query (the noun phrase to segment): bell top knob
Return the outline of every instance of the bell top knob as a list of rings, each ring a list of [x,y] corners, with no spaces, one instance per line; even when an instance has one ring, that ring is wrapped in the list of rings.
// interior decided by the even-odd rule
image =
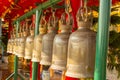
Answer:
[[[18,37],[19,37],[23,36],[21,35],[22,29],[21,31],[21,27],[20,25],[18,32]]]
[[[23,26],[23,36],[27,36],[28,34],[28,23],[26,22]]]
[[[30,28],[30,33],[33,37],[34,33],[34,29],[31,23]]]
[[[42,18],[40,22],[39,29],[40,34],[42,34],[46,33],[46,32],[47,28],[46,30],[47,26],[47,23],[45,19],[45,16],[42,16]]]
[[[57,30],[58,23],[58,19],[55,15],[55,13],[56,9],[51,9],[52,15],[50,16],[47,26],[48,24],[48,33],[51,32],[56,32]]]
[[[72,21],[73,23],[72,17],[70,13],[66,11],[67,12],[62,14],[60,21],[61,24],[60,25],[61,32],[70,32],[72,28]],[[67,13],[68,18],[66,20],[66,15]]]
[[[10,38],[13,38],[13,32],[11,30],[10,34]]]
[[[13,38],[15,38],[16,37],[15,28],[13,30]]]
[[[80,27],[84,27],[89,28],[92,24],[92,10],[90,8],[86,7],[81,7],[78,11],[76,16],[77,20],[77,23],[79,27],[80,29]]]

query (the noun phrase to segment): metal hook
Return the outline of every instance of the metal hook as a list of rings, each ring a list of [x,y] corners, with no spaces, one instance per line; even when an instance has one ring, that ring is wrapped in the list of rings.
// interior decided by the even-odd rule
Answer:
[[[32,23],[30,25],[30,30],[33,30]]]
[[[65,0],[65,9],[66,13],[71,12],[72,11],[71,4],[70,0]]]
[[[24,22],[22,32],[26,31],[25,30],[25,24]]]

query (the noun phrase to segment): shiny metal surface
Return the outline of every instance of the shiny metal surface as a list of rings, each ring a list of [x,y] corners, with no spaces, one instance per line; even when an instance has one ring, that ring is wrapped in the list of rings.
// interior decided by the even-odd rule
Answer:
[[[32,57],[32,61],[35,62],[40,62],[41,58],[41,53],[42,43],[42,39],[45,34],[46,34],[47,30],[47,24],[45,19],[44,18],[42,19],[40,24],[39,27],[39,35],[37,35],[34,39],[34,47]],[[44,23],[42,23],[42,21],[43,19]],[[44,17],[44,16],[43,15],[43,17]]]
[[[48,28],[48,33],[43,36],[42,42],[42,46],[41,59],[40,64],[45,65],[51,65],[52,61],[52,55],[53,45],[53,41],[56,34],[56,29],[58,25],[58,20],[53,13],[53,16],[49,19]]]
[[[57,33],[51,32],[49,32],[43,36],[42,43],[42,47],[41,58],[41,62],[39,62],[43,65],[51,65],[52,59],[52,55],[53,45],[53,41],[56,34]]]
[[[25,46],[25,54],[24,58],[27,59],[32,59],[32,56],[34,44],[34,29],[32,29],[32,25],[28,26],[30,27],[30,37],[29,35],[26,39]]]
[[[15,55],[18,55],[19,51],[18,50],[20,42],[19,43],[21,35],[20,34],[22,33],[18,33],[18,35],[16,39],[16,44],[15,51]]]
[[[60,20],[61,22],[60,26],[61,30],[61,32],[55,36],[53,46],[52,62],[51,68],[57,70],[66,70],[67,58],[68,46],[68,42],[71,30],[72,26],[72,19],[69,13],[68,16],[68,20],[70,20],[66,22],[66,16],[65,15],[67,14],[63,13],[62,17],[61,15],[61,20]]]
[[[15,33],[13,33],[13,36],[11,44],[12,45],[11,50],[10,50],[13,55],[15,51],[16,42],[15,38],[16,39]]]
[[[9,53],[12,53],[13,52],[13,48],[14,38],[12,37],[10,41],[10,45],[9,49],[10,47],[9,51],[10,49]]]
[[[7,49],[7,53],[10,53],[11,42],[11,38],[9,39],[8,40]]]
[[[25,25],[23,25],[23,31],[22,29],[23,33],[22,31],[23,36],[21,36],[20,41],[19,39],[20,43],[18,49],[19,50],[18,57],[24,57],[25,53],[25,45],[26,39],[28,35],[28,33],[27,28],[25,31]]]
[[[27,59],[31,59],[32,57],[32,55],[34,43],[33,44],[34,39],[34,35],[31,35],[26,38],[25,49],[25,54],[24,58]]]
[[[96,37],[96,33],[94,31],[90,30],[91,22],[91,15],[92,15],[89,9],[87,8],[80,8],[77,14],[77,20],[78,26],[79,26],[77,31],[73,32],[70,36],[68,47],[68,53],[67,66],[67,70],[66,75],[71,77],[80,78],[93,78],[94,74],[95,58],[95,51]]]

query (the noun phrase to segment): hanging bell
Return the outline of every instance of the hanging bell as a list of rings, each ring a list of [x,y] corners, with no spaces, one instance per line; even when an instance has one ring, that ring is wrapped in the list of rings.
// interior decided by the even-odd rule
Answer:
[[[41,53],[42,41],[43,36],[46,34],[47,30],[47,23],[45,19],[45,16],[43,16],[40,22],[39,29],[39,35],[37,35],[34,39],[34,47],[32,57],[32,61],[35,62],[40,62],[41,57]]]
[[[27,59],[31,59],[32,57],[33,48],[34,44],[33,45],[34,37],[34,29],[31,28],[33,28],[31,23],[30,28],[30,37],[29,35],[26,39],[25,48],[25,54],[24,58]]]
[[[18,49],[19,47],[20,42],[18,41],[20,41],[21,33],[21,29],[20,27],[17,34],[16,43],[15,55],[18,55],[19,51]]]
[[[18,57],[24,57],[25,53],[25,45],[26,39],[28,35],[28,32],[26,28],[27,24],[26,22],[26,26],[24,23],[23,26],[22,32],[21,35],[22,33],[20,40],[20,44],[18,49],[19,49]]]
[[[7,53],[11,53],[10,50],[11,46],[12,48],[11,42],[12,44],[12,40],[13,36],[11,31],[10,33],[10,38],[8,40],[7,49]]]
[[[16,51],[17,40],[16,31],[14,28],[14,35],[13,33],[14,39],[13,45],[13,49],[12,53],[15,54],[16,54],[15,50]]]
[[[66,70],[67,58],[67,54],[68,42],[71,30],[72,26],[72,18],[69,12],[67,15],[68,15],[68,19],[67,20],[69,21],[66,21],[66,15],[64,12],[61,17],[60,24],[61,22],[60,27],[61,32],[55,36],[53,46],[52,62],[51,68],[57,70],[62,70],[62,71]]]
[[[90,8],[86,7],[81,7],[78,11],[77,15],[76,15],[78,27],[78,30],[77,30],[73,33],[70,35],[68,46],[68,53],[67,66],[67,70],[66,75],[70,77],[79,78],[93,78],[94,74],[95,58],[95,49],[96,37],[96,33],[94,31],[90,30],[90,27],[92,23],[92,10]]]
[[[24,23],[23,26],[20,27],[20,36],[18,46],[18,52],[17,57],[18,55],[18,58],[21,53],[20,49],[21,51],[21,44],[22,40],[21,42],[23,36],[24,28]]]
[[[14,30],[13,33],[11,35],[10,47],[10,53],[14,52],[13,51],[13,47],[14,41]]]
[[[8,39],[7,48],[7,53],[10,53],[10,45],[11,39]]]
[[[48,26],[48,33],[44,35],[42,41],[42,45],[41,58],[40,64],[45,65],[51,65],[52,59],[52,55],[53,45],[53,41],[56,34],[56,29],[58,25],[58,20],[55,16],[53,11],[53,17],[52,15],[49,19]]]
[[[17,44],[17,48],[16,53],[18,54],[16,54],[18,57],[19,53],[20,41],[20,40],[22,36],[23,36],[21,26],[20,26],[18,34]]]

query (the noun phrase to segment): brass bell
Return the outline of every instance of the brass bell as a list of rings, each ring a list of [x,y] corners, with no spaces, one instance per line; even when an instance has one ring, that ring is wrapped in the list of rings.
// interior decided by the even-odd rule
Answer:
[[[11,39],[8,39],[7,48],[7,53],[10,53],[10,49],[9,51],[10,47],[10,43]]]
[[[78,27],[78,30],[77,30],[73,33],[70,35],[68,46],[68,53],[67,66],[67,70],[66,75],[71,77],[78,78],[93,78],[94,74],[95,58],[95,51],[96,37],[96,33],[94,31],[90,30],[90,27],[92,23],[92,10],[90,8],[86,7],[81,7],[78,11],[77,15],[76,15]]]
[[[23,37],[23,33],[20,25],[19,32],[17,42],[17,51],[16,52],[18,57],[19,53],[20,42],[22,35]]]
[[[40,22],[39,29],[39,35],[37,35],[34,39],[34,47],[32,57],[32,61],[35,62],[40,62],[41,57],[41,53],[42,41],[43,36],[46,34],[47,30],[47,23],[45,19],[45,16],[42,16],[42,18]]]
[[[13,49],[12,54],[16,54],[15,51],[16,51],[16,47],[17,39],[16,34],[16,30],[14,28],[14,35],[13,33],[14,38],[13,45]]]
[[[18,52],[17,56],[20,57],[18,56],[22,53],[20,52],[21,46],[21,38],[22,40],[24,30],[25,24],[24,25],[20,27],[20,34],[18,46]]]
[[[14,40],[14,43],[13,54],[16,55],[17,45],[17,35]]]
[[[20,39],[20,44],[18,49],[19,49],[18,57],[24,57],[25,53],[25,45],[26,39],[28,35],[28,32],[26,28],[27,24],[26,22],[26,26],[24,23],[23,27],[21,35],[22,33],[22,35]]]
[[[19,41],[21,37],[21,27],[20,27],[17,34],[16,43],[15,55],[18,55],[19,51],[19,48],[18,50],[20,42]]]
[[[55,36],[53,46],[52,62],[51,68],[57,70],[62,70],[62,71],[66,70],[67,58],[68,42],[71,30],[72,26],[72,18],[69,12],[68,14],[67,12],[68,18],[67,20],[69,21],[66,21],[66,15],[64,12],[61,17],[60,24],[61,22],[60,27],[61,32]]]
[[[14,38],[14,30],[11,37],[10,46],[10,50],[9,48],[11,54],[13,52],[13,48]]]
[[[54,13],[53,11],[53,15],[49,18],[48,27],[48,33],[44,35],[42,41],[42,45],[41,58],[40,64],[45,65],[51,65],[52,59],[52,55],[53,45],[53,41],[56,34],[56,29],[58,25],[58,18],[55,17]]]
[[[12,48],[11,42],[12,44],[12,37],[13,39],[12,30],[10,33],[10,38],[8,40],[7,49],[7,53],[11,53],[10,50],[11,46]]]
[[[34,47],[33,41],[34,43],[34,29],[31,28],[33,28],[32,25],[32,24],[28,27],[30,27],[30,37],[29,35],[26,39],[25,46],[25,54],[24,58],[27,59],[32,59],[33,45]]]

